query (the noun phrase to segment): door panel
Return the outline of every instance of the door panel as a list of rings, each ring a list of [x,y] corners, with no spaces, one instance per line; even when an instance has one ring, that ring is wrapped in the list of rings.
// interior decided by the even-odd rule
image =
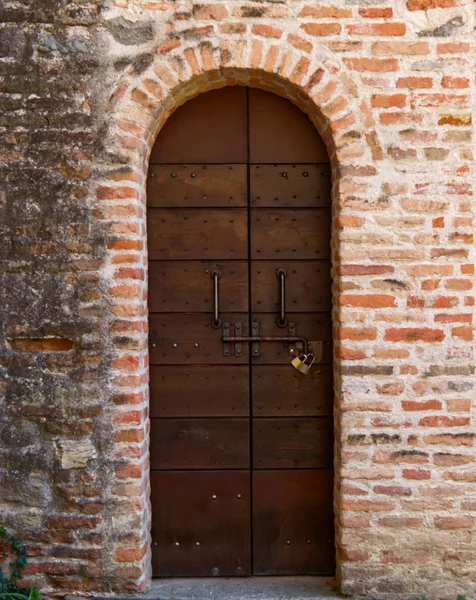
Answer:
[[[196,419],[152,419],[151,424],[151,431],[150,435],[151,445],[151,469],[238,469],[249,468],[249,419]]]
[[[248,254],[247,241],[247,215],[245,209],[216,210],[198,209],[160,209],[150,208],[148,214],[148,233],[149,259],[153,260],[168,259],[182,260],[199,259],[211,260],[246,259]]]
[[[256,89],[249,89],[249,144],[250,148],[249,159],[250,163],[328,163],[329,159],[323,141],[305,114],[300,111],[288,101],[278,96]]]
[[[165,314],[151,313],[149,319],[150,360],[151,364],[227,364],[248,364],[248,353],[244,352],[242,356],[223,356],[222,330],[213,328],[211,324],[213,314]],[[223,321],[242,323],[243,334],[247,336],[248,328],[248,315],[236,313],[237,314],[220,314]]]
[[[314,416],[332,416],[333,410],[333,391],[332,366],[317,364],[311,370],[311,375],[305,376],[291,368],[283,369],[282,365],[276,366],[268,366],[254,365],[252,370],[253,416],[257,417]]]
[[[152,365],[150,369],[150,418],[171,417],[249,417],[249,374],[248,365],[238,366],[194,366],[178,365],[174,366]]]
[[[174,165],[160,164],[150,166],[147,190],[149,207],[201,207],[205,206],[214,207],[232,207],[247,206],[247,170],[246,165],[194,165],[184,164]]]
[[[149,336],[151,437],[150,443],[153,520],[153,574],[170,576],[331,574],[334,566],[332,495],[333,429],[332,353],[330,251],[331,187],[328,159],[322,141],[305,116],[283,98],[244,88],[225,89],[201,95],[181,108],[168,120],[153,150],[148,181]],[[223,342],[223,336],[248,336],[251,328],[253,336],[274,337],[297,336],[323,344],[322,362],[315,361],[307,377],[291,366],[295,341]],[[277,326],[281,305],[281,284],[276,270],[285,269],[285,327]],[[220,327],[212,327],[215,305],[219,309]],[[215,298],[213,270],[221,273]]]
[[[228,87],[206,94],[201,94],[178,109],[167,121],[161,131],[156,143],[153,147],[150,160],[151,164],[158,163],[243,163],[247,163],[247,89],[242,87]]]
[[[220,307],[221,311],[229,311],[248,312],[248,262],[178,261],[151,261],[149,269],[149,311],[154,312],[211,312],[213,308],[213,285],[212,272],[216,269],[220,271],[221,275],[219,283]]]
[[[251,551],[249,522],[250,508],[250,488],[249,471],[215,471],[151,472],[151,479],[153,520],[152,525],[152,549],[153,571],[156,576],[242,576],[251,574]]]
[[[333,426],[331,418],[284,418],[266,419],[253,419],[253,469],[290,469],[327,468],[332,467],[333,453],[332,441],[333,437]]]
[[[250,206],[259,208],[268,207],[274,208],[289,207],[293,208],[297,206],[313,208],[330,206],[331,200],[331,191],[330,168],[328,164],[294,165],[272,164],[274,165],[254,165],[250,167]]]
[[[288,575],[333,573],[335,566],[333,545],[333,513],[332,502],[333,474],[330,470],[253,471],[253,541],[254,575]]]
[[[252,239],[251,258],[260,260],[271,259],[282,259],[286,260],[301,259],[326,259],[330,257],[329,235],[330,227],[330,210],[325,209],[317,210],[295,210],[289,209],[273,210],[260,210],[254,209],[252,213],[250,225]]]
[[[252,313],[263,312],[269,312],[278,313],[280,304],[280,283],[277,273],[277,269],[284,269],[286,273],[286,304],[289,310],[296,312],[331,311],[331,286],[330,261],[287,261],[283,260],[267,261],[258,261],[254,260],[251,269],[252,287]]]

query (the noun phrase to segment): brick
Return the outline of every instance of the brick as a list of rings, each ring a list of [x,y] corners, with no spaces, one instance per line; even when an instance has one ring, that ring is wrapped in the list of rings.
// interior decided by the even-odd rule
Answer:
[[[388,516],[387,516],[386,516],[379,519],[378,523],[384,527],[401,528],[405,529],[408,528],[417,528],[423,525],[424,521],[423,518],[415,517]]]
[[[404,383],[400,381],[392,381],[394,382],[389,382],[381,384],[377,384],[376,388],[379,394],[386,395],[399,395],[404,392],[405,387]],[[395,358],[396,356],[392,354],[388,358]]]
[[[381,59],[373,58],[343,58],[344,62],[349,69],[361,72],[369,71],[370,72],[388,72],[397,71],[399,66],[398,64],[398,60],[394,58]]]
[[[357,512],[368,512],[373,513],[386,512],[390,512],[395,509],[395,504],[392,502],[381,500],[341,500],[341,506],[342,510],[346,511]]]
[[[342,327],[338,330],[337,335],[338,339],[345,340],[345,339],[350,340],[356,341],[369,340],[375,340],[377,335],[377,331],[375,327],[354,328],[348,327]]]
[[[305,23],[300,26],[307,34],[318,37],[322,37],[329,36],[338,35],[341,33],[342,27],[339,23]]]
[[[396,564],[407,564],[411,565],[418,564],[425,564],[431,561],[431,553],[427,551],[407,549],[402,549],[400,550],[386,550],[382,551],[382,557],[381,559],[383,563]]]
[[[433,458],[435,464],[439,466],[457,466],[469,464],[474,461],[474,457],[467,455],[461,455],[445,453],[436,453]]]
[[[438,54],[462,54],[470,52],[470,47],[469,43],[465,42],[446,42],[444,43],[437,43],[436,48]]]
[[[367,23],[355,25],[348,25],[347,28],[349,35],[389,36],[403,36],[406,32],[406,27],[405,23],[389,22],[387,23]]]
[[[425,77],[407,76],[398,78],[397,83],[397,88],[408,88],[412,89],[427,88],[431,88],[433,85],[433,77]]]
[[[282,37],[283,31],[279,28],[264,24],[254,24],[252,28],[252,33],[265,37],[270,38],[276,38],[278,39]]]
[[[216,3],[218,4],[195,4],[193,7],[193,15],[195,19],[200,20],[208,20],[212,19],[217,20],[222,20],[228,16],[228,12],[226,6]]]
[[[359,307],[368,308],[384,308],[397,306],[396,305],[394,296],[379,294],[366,295],[348,294],[342,294],[340,297],[339,302],[341,306]]]
[[[469,417],[453,417],[441,415],[439,416],[428,416],[423,418],[419,420],[419,425],[423,427],[457,427],[462,426],[469,425],[470,421]]]
[[[447,400],[447,405],[448,411],[453,412],[470,412],[471,408],[471,400],[463,398],[456,398]]]
[[[437,8],[450,8],[455,6],[455,0],[407,0],[406,5],[408,10],[412,11],[425,10]]]
[[[464,126],[471,125],[472,121],[472,116],[469,114],[445,114],[440,116],[438,120],[438,125]]]
[[[352,10],[349,8],[343,8],[335,6],[306,6],[299,12],[299,17],[312,17],[318,19],[328,19],[349,18],[353,16]]]
[[[127,464],[116,467],[115,472],[117,477],[121,479],[128,479],[130,478],[135,479],[139,479],[142,474],[142,470],[140,465],[130,464],[130,465]]]
[[[402,475],[405,479],[414,480],[427,480],[431,479],[431,473],[429,470],[419,469],[403,469]]]
[[[384,339],[387,341],[398,342],[441,342],[444,340],[445,336],[444,332],[439,329],[423,328],[402,328],[398,329],[394,328],[390,328],[385,331]]]
[[[360,17],[367,18],[375,19],[391,18],[393,15],[393,11],[392,7],[385,7],[381,8],[375,7],[370,7],[368,8],[359,8],[358,13]]]
[[[9,339],[7,345],[13,350],[17,352],[33,353],[68,352],[74,348],[74,342],[71,340],[63,338],[44,338],[40,339],[30,338],[18,338],[14,339]]]
[[[122,370],[132,371],[136,371],[139,367],[140,363],[139,357],[135,356],[125,356],[120,358],[113,360],[112,363],[112,368]]]
[[[96,195],[99,200],[112,200],[135,199],[137,196],[137,191],[135,188],[127,187],[115,187],[99,186],[96,192]]]
[[[392,265],[348,265],[340,265],[338,268],[338,272],[340,275],[359,276],[363,276],[393,273],[395,269]]]
[[[52,529],[69,529],[73,530],[80,529],[94,529],[101,523],[101,519],[97,517],[83,517],[61,516],[56,517],[48,517],[48,526]]]
[[[406,104],[407,98],[406,94],[401,94],[383,95],[380,94],[372,96],[371,101],[372,107],[377,108],[391,108],[395,107],[404,108]]]
[[[398,486],[384,486],[380,485],[374,487],[374,491],[377,495],[400,496],[409,496],[412,494],[412,490],[408,487]]]
[[[417,411],[438,410],[442,410],[442,405],[441,401],[437,400],[415,401],[405,400],[401,402],[403,410],[408,411]]]
[[[347,516],[341,516],[341,523],[343,527],[356,528],[366,528],[370,526],[370,522],[367,517]]]
[[[300,50],[310,53],[313,47],[312,44],[302,37],[295,34],[288,34],[287,39],[293,46]]]
[[[373,55],[387,55],[391,56],[398,55],[410,55],[412,56],[429,54],[430,51],[428,42],[411,42],[389,41],[379,41],[372,43],[371,49]]]
[[[441,82],[442,86],[445,88],[461,89],[469,87],[470,82],[468,78],[464,77],[450,76],[443,76]]]
[[[114,557],[117,562],[124,563],[128,563],[137,562],[142,559],[146,552],[146,545],[141,548],[120,548],[115,551],[115,555]]]
[[[445,530],[462,529],[472,529],[474,525],[474,518],[465,516],[453,517],[446,517],[438,516],[434,518],[434,523],[436,528]]]

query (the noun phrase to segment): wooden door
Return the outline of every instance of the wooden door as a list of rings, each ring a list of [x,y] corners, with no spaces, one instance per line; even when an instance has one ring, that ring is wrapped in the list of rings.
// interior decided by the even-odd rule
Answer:
[[[321,140],[306,117],[290,103],[272,94],[240,87],[231,87],[201,95],[178,110],[168,121],[152,151],[148,183],[149,305],[150,317],[150,384],[153,569],[155,576],[332,574],[334,567],[332,491],[333,484],[332,365],[330,270],[330,179],[328,158]],[[237,335],[289,336],[291,322],[297,335],[323,343],[322,363],[315,363],[305,376],[290,365],[294,344],[271,341],[237,345],[223,343],[224,323]],[[218,290],[221,325],[213,324],[214,296],[214,271],[219,271]],[[286,324],[280,323],[281,289],[280,269],[285,271]]]

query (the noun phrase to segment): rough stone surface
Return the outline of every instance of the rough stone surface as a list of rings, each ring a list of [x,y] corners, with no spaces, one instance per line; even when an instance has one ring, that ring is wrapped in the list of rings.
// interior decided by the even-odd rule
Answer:
[[[332,579],[319,577],[257,577],[255,578],[232,578],[198,579],[194,578],[180,579],[155,580],[148,592],[140,596],[117,596],[114,600],[138,600],[142,598],[146,600],[335,600],[342,597],[334,591],[335,583]],[[106,600],[106,598],[95,597],[95,600]]]
[[[127,21],[121,17],[117,17],[112,19],[105,21],[104,25],[108,31],[112,34],[115,40],[121,44],[129,46],[130,45],[141,45],[153,39],[154,35],[154,21],[132,23]]]
[[[97,456],[95,447],[89,438],[82,440],[59,440],[57,444],[61,461],[61,467],[64,469],[68,469],[83,468],[87,466],[89,461]]]
[[[474,180],[475,4],[469,0],[315,0],[227,0],[208,3],[188,0],[23,0],[0,3],[0,415],[0,520],[26,543],[32,556],[27,577],[41,578],[46,593],[80,595],[139,592],[150,582],[150,516],[148,478],[148,432],[145,186],[149,152],[162,125],[176,108],[199,93],[227,85],[252,85],[287,97],[304,111],[325,140],[333,171],[333,274],[334,280],[337,586],[345,594],[387,599],[425,595],[434,600],[476,595],[476,481],[474,401]]]

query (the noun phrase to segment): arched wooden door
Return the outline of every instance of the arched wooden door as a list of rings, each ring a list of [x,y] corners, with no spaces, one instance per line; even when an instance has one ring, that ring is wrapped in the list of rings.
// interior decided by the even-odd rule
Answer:
[[[330,267],[330,170],[324,145],[306,116],[289,102],[270,93],[239,87],[231,87],[201,95],[184,105],[167,122],[152,151],[148,183],[148,237],[149,261],[151,458],[153,567],[154,576],[329,574],[334,570],[332,489],[333,485],[332,365]],[[294,368],[290,362],[300,350],[299,341],[224,342],[222,337],[301,337],[312,340],[317,359],[306,376]],[[218,286],[220,326],[214,327],[214,284]],[[285,324],[280,322],[282,283],[285,291]]]

